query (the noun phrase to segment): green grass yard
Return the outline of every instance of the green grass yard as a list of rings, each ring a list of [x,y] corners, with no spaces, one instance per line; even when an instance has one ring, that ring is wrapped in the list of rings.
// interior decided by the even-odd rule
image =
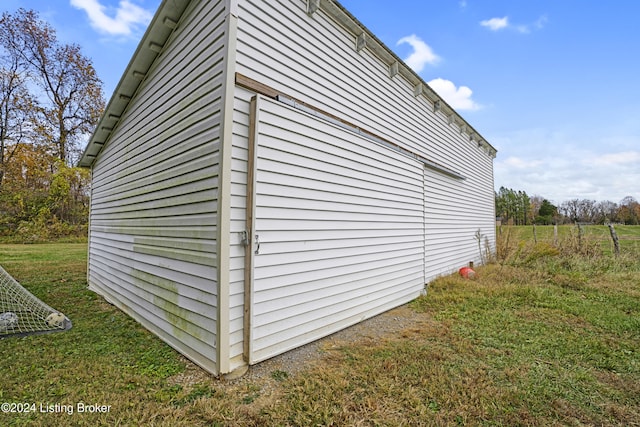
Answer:
[[[508,244],[502,243],[506,256],[479,270],[479,278],[472,281],[453,275],[431,282],[428,293],[407,306],[415,315],[413,323],[398,334],[322,347],[322,357],[302,371],[290,375],[285,369],[273,371],[267,380],[228,382],[205,376],[160,340],[86,288],[86,244],[0,245],[0,264],[35,295],[73,320],[73,329],[62,333],[0,340],[0,402],[36,404],[34,413],[0,413],[0,425],[58,426],[63,425],[182,426],[273,426],[522,425],[640,425],[640,227],[616,228],[624,243],[622,256],[615,258],[609,251],[574,253],[567,239],[558,248],[541,237],[543,227],[537,227],[539,243],[533,244],[529,228],[511,228]],[[107,413],[77,413],[79,402],[110,406]],[[596,228],[597,246],[606,249],[606,238]],[[64,412],[67,404],[75,409],[73,414]]]

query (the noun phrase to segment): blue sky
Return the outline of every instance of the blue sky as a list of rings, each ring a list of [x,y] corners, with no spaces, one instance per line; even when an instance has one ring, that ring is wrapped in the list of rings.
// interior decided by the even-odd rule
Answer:
[[[342,0],[341,4],[402,58],[498,150],[495,166],[495,185],[526,191],[530,196],[540,195],[557,204],[572,198],[619,201],[626,196],[640,197],[640,32],[637,25],[640,3],[629,0],[596,1],[574,0],[459,0],[423,1]],[[2,10],[13,11],[19,7],[35,10],[56,29],[60,40],[81,44],[84,54],[91,58],[104,85],[107,98],[111,95],[160,0],[2,0]]]

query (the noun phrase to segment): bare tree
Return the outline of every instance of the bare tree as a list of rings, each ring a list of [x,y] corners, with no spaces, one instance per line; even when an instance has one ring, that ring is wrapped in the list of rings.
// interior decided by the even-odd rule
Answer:
[[[562,202],[559,208],[561,214],[572,222],[579,221],[579,209],[580,203],[579,199],[573,199]]]
[[[83,55],[79,46],[74,44],[61,44],[57,41],[55,30],[39,19],[36,12],[19,9],[14,16],[4,12],[0,24],[0,31],[5,33],[9,49],[27,65],[32,73],[34,82],[42,91],[43,96],[39,100],[36,130],[41,138],[50,146],[53,154],[62,161],[71,163],[79,150],[80,143],[91,131],[97,122],[105,104],[100,81],[90,60]]]
[[[582,199],[579,206],[579,215],[580,221],[590,223],[594,222],[597,215],[596,204],[596,200]]]
[[[0,187],[5,176],[7,166],[11,161],[28,131],[30,120],[33,116],[35,103],[27,88],[29,73],[27,65],[21,58],[16,49],[14,28],[5,28],[4,15],[0,22]]]
[[[618,217],[620,221],[626,224],[632,225],[636,225],[640,224],[640,204],[633,196],[627,196],[621,200],[619,209],[618,213]]]
[[[25,127],[28,120],[29,96],[24,86],[22,78],[16,71],[14,67],[5,68],[0,66],[0,187],[4,179],[6,167],[13,157],[20,144],[25,134]]]
[[[598,202],[596,206],[597,214],[596,222],[600,224],[605,224],[613,221],[616,217],[618,209],[618,205],[615,203],[607,200]]]
[[[530,214],[532,219],[535,219],[539,214],[540,207],[542,206],[542,202],[545,200],[542,196],[536,195],[534,195],[530,197]]]

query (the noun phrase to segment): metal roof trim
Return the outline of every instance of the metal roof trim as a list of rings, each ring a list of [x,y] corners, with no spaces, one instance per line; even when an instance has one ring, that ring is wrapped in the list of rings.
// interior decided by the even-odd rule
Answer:
[[[403,76],[408,82],[416,87],[416,96],[421,95],[425,96],[429,101],[434,103],[434,110],[440,111],[447,117],[450,124],[456,124],[462,131],[469,134],[471,140],[478,141],[479,147],[483,148],[494,159],[498,150],[487,141],[452,107],[439,95],[414,71],[364,25],[336,0],[318,0],[318,9],[322,10],[337,23],[355,36],[356,40],[361,39],[366,40],[361,48],[366,48],[382,61],[390,67],[398,67],[397,73]],[[308,7],[308,12],[314,9]],[[436,109],[435,102],[439,102]]]
[[[148,72],[156,60],[163,52],[164,46],[173,32],[178,26],[183,14],[191,0],[163,0],[147,29],[113,93],[78,163],[80,167],[91,167],[95,161],[99,153],[107,142],[130,103],[137,93]]]

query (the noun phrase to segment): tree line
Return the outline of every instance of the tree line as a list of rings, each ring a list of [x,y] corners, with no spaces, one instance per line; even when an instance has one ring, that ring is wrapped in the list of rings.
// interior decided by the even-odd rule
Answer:
[[[630,225],[640,225],[640,203],[632,196],[625,197],[618,204],[608,200],[602,201],[576,198],[564,201],[557,206],[553,204],[547,199],[541,196],[528,196],[526,192],[502,187],[495,194],[496,215],[500,218],[503,224],[523,225],[536,224],[542,225],[574,223],[588,223],[599,224],[618,223]]]
[[[62,43],[57,38],[55,30],[32,10],[19,9],[14,15],[4,11],[0,20],[0,234],[17,236],[24,240],[40,240],[67,234],[84,234],[88,218],[89,176],[88,171],[73,167],[79,157],[81,150],[103,111],[105,103],[102,86],[90,59],[83,55],[79,45]]]

